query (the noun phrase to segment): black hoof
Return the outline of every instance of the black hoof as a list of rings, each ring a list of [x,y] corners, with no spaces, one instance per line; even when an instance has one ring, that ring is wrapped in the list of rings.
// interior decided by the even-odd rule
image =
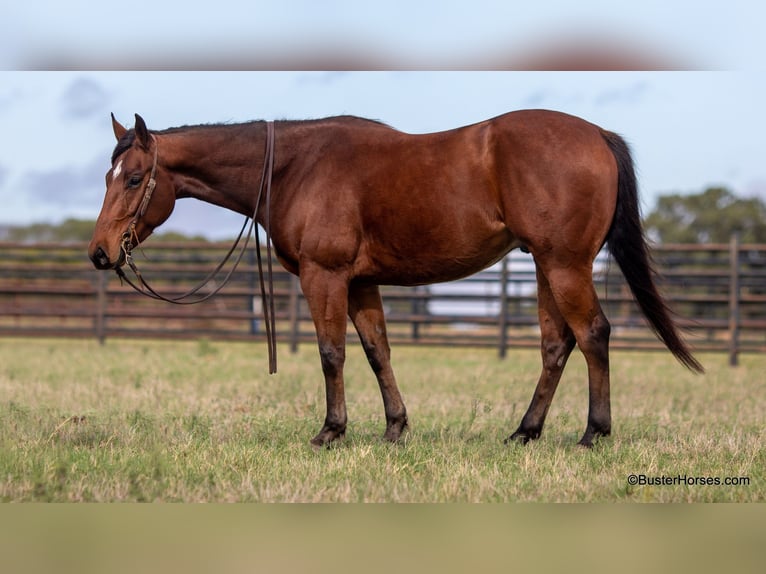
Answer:
[[[393,443],[398,442],[408,427],[408,420],[406,415],[398,419],[389,421],[383,437],[386,441]]]
[[[319,450],[325,447],[329,448],[332,443],[340,440],[345,437],[345,428],[339,429],[335,429],[325,426],[310,442],[311,446],[316,450]]]
[[[606,437],[610,435],[610,430],[606,429],[604,430],[596,431],[588,429],[578,443],[578,445],[587,448],[593,448],[594,444],[598,439],[602,437]]]
[[[504,440],[504,444],[520,443],[521,444],[526,445],[530,440],[534,440],[538,439],[540,435],[540,431],[525,431],[520,429],[515,431],[511,436]]]

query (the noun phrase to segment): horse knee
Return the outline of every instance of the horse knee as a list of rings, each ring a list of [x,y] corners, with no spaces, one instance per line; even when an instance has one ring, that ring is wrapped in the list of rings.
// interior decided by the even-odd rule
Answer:
[[[345,347],[342,345],[338,345],[330,343],[323,343],[319,345],[319,350],[323,372],[327,375],[334,376],[341,372],[345,361]]]

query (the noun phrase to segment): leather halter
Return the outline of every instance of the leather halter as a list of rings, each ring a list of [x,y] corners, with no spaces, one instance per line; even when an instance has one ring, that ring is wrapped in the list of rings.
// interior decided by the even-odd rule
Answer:
[[[127,230],[123,233],[121,247],[124,253],[128,256],[133,246],[133,238],[136,237],[136,246],[139,243],[136,228],[139,218],[144,217],[156,185],[155,175],[158,162],[158,145],[155,137],[151,135],[152,140],[155,148],[154,153],[153,163],[149,179],[145,188],[142,200]]]
[[[135,237],[135,246],[139,244],[136,228],[139,219],[145,215],[156,184],[155,178],[158,161],[158,144],[156,138],[151,136],[155,146],[153,166],[144,193],[141,203],[122,238],[121,246],[126,262],[136,276],[138,285],[129,279],[120,266],[116,268],[116,274],[136,291],[150,298],[180,305],[188,305],[200,303],[209,299],[218,293],[231,279],[244,254],[254,230],[264,190],[266,190],[264,228],[266,235],[268,293],[265,286],[259,236],[255,229],[257,265],[260,279],[260,287],[269,358],[269,375],[277,372],[276,336],[275,327],[275,307],[273,289],[272,251],[270,227],[270,208],[271,186],[273,171],[275,139],[274,122],[269,120],[266,124],[266,140],[264,161],[262,175],[252,216],[247,216],[233,245],[218,266],[211,272],[194,288],[176,297],[169,297],[161,294],[148,284],[137,267],[132,256],[133,241]],[[194,299],[188,299],[204,287],[218,274],[234,252],[242,239],[247,228],[247,236],[231,268],[222,282],[211,291]]]

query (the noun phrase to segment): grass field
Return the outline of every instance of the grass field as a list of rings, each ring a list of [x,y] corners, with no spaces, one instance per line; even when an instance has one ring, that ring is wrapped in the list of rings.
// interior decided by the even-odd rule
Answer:
[[[332,448],[316,452],[308,444],[324,418],[324,394],[317,351],[307,344],[294,356],[281,345],[279,374],[268,376],[265,345],[209,342],[110,341],[103,347],[92,341],[2,339],[0,343],[0,500],[7,501],[327,502],[684,501],[762,501],[766,498],[764,432],[766,356],[744,355],[738,368],[728,368],[724,355],[701,355],[708,374],[696,377],[677,364],[669,353],[614,352],[612,356],[613,435],[587,451],[575,445],[586,425],[587,395],[584,360],[576,350],[564,375],[541,439],[528,445],[503,445],[503,439],[515,430],[531,396],[539,371],[538,352],[513,350],[503,362],[490,350],[395,347],[394,365],[409,412],[411,428],[401,444],[391,445],[381,441],[384,424],[380,393],[357,343],[349,346],[346,381],[349,424],[346,439]],[[645,482],[663,480],[672,484],[629,484],[629,475],[646,476]],[[725,484],[728,477],[747,478],[749,484]]]

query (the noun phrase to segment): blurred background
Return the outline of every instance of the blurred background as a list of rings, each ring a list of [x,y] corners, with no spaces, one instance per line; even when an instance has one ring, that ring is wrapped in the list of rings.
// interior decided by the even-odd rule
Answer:
[[[100,208],[113,140],[108,112],[129,126],[138,111],[153,130],[184,124],[287,118],[298,119],[347,113],[376,118],[410,133],[449,129],[518,108],[545,107],[573,113],[624,135],[631,142],[638,166],[645,214],[656,216],[655,239],[703,241],[712,239],[709,225],[690,239],[662,236],[682,228],[685,215],[699,209],[710,215],[732,206],[757,214],[765,198],[766,172],[761,156],[766,82],[762,68],[764,6],[743,0],[725,2],[646,0],[640,3],[550,0],[523,3],[498,0],[419,2],[392,0],[386,3],[292,0],[277,2],[226,0],[203,4],[135,0],[131,3],[47,2],[5,3],[0,27],[0,235],[0,239],[30,240],[86,237]],[[138,566],[148,572],[181,566],[189,571],[324,571],[346,562],[365,568],[440,565],[451,571],[509,569],[559,563],[569,569],[619,564],[621,569],[697,568],[702,572],[728,567],[756,572],[754,533],[763,519],[743,508],[638,509],[639,515],[613,508],[560,513],[552,509],[483,507],[393,509],[382,519],[368,509],[313,509],[308,516],[241,507],[150,510],[132,506],[105,508],[36,505],[4,512],[0,529],[6,571],[117,572]],[[165,228],[218,240],[234,235],[240,220],[216,208],[192,202],[180,206]]]
[[[10,235],[10,228],[42,223],[58,225],[71,218],[92,222],[99,212],[105,188],[104,179],[115,142],[109,112],[129,128],[134,123],[134,113],[140,113],[152,130],[181,125],[271,119],[301,119],[350,114],[381,120],[402,131],[417,133],[450,129],[523,108],[549,108],[577,115],[625,136],[633,148],[645,215],[658,208],[660,197],[701,195],[711,188],[722,188],[726,197],[743,200],[766,200],[766,165],[762,160],[762,136],[766,129],[766,115],[758,111],[766,96],[766,75],[755,72],[708,72],[625,71],[617,72],[423,71],[77,71],[0,71],[0,206],[0,239],[35,239]],[[189,199],[181,202],[162,230],[221,239],[233,237],[241,224],[238,215]],[[723,207],[720,194],[706,204],[713,210]],[[84,234],[69,239],[87,239],[90,230],[86,224]]]
[[[0,40],[1,66],[19,69],[344,69],[748,69],[760,68],[762,4],[740,0],[709,2],[646,0],[640,3],[551,0],[524,3],[495,0],[411,2],[400,0],[372,4],[338,0],[287,0],[280,2],[225,0],[193,7],[176,1],[158,3],[148,0],[135,0],[128,6],[73,0],[66,3],[47,1],[31,3],[11,3],[4,7],[4,28]]]

